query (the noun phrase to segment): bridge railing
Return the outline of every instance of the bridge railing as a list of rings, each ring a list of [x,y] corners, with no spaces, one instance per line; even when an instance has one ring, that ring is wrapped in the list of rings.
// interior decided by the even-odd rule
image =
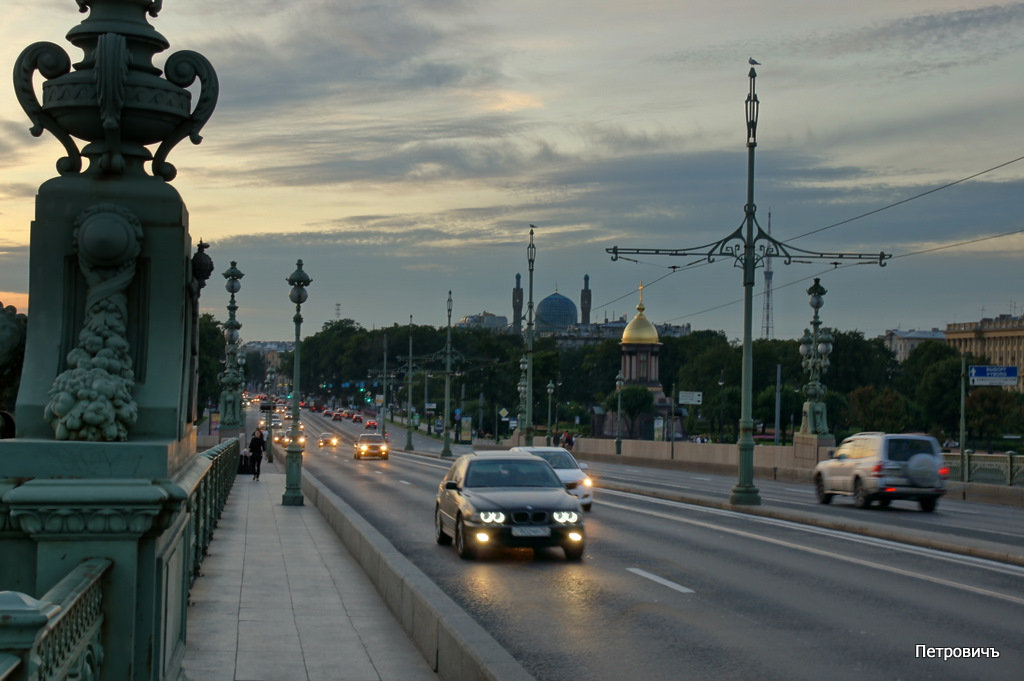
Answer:
[[[111,679],[110,670],[104,668],[104,658],[124,657],[131,651],[104,649],[103,640],[110,648],[110,623],[105,623],[103,612],[118,604],[104,603],[104,596],[109,600],[113,561],[104,557],[92,557],[82,562],[39,599],[17,591],[0,591],[0,681],[64,681],[86,679]],[[180,539],[185,559],[179,563],[178,574],[166,574],[167,583],[178,583],[187,589],[198,574],[237,473],[240,445],[239,440],[230,440],[199,454],[173,482],[163,486],[172,496],[168,506],[176,513],[188,512],[186,524]],[[155,620],[166,627],[154,638],[172,650],[184,645],[183,627],[166,624],[162,613],[155,613]],[[162,678],[179,678],[173,666],[153,665]],[[178,604],[167,602],[163,605],[184,617],[187,596]],[[141,567],[134,563],[116,568],[133,572]],[[136,612],[134,629],[145,629],[146,621],[139,621]],[[171,660],[177,657],[164,651]]]
[[[979,454],[968,450],[965,456],[967,465],[965,481],[1001,485],[1024,485],[1024,454],[1016,454],[1011,452],[996,454]],[[961,480],[961,471],[962,465],[960,453],[944,453],[944,460],[949,470],[949,480]]]
[[[101,642],[103,619],[103,592],[101,580],[113,562],[103,558],[94,558],[82,562],[38,600],[14,591],[0,592],[0,681],[23,681],[98,678],[104,653]]]
[[[225,441],[199,455],[209,460],[210,464],[201,475],[193,480],[189,495],[189,509],[191,514],[190,547],[192,581],[199,573],[200,565],[212,540],[213,532],[221,515],[237,473],[240,450],[240,442],[236,439]]]

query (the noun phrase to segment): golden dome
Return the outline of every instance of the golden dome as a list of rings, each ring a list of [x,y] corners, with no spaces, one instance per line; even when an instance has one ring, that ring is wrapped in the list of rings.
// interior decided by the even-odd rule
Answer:
[[[645,307],[642,299],[644,286],[640,285],[640,301],[636,307],[637,313],[624,330],[621,341],[622,343],[637,344],[659,344],[659,338],[657,330],[653,323],[648,320],[644,313]]]

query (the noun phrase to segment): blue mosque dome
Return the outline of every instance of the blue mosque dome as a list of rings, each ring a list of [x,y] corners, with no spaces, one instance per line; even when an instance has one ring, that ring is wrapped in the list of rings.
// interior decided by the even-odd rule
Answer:
[[[577,306],[568,298],[556,292],[540,301],[536,310],[536,327],[539,332],[561,332],[578,323]]]

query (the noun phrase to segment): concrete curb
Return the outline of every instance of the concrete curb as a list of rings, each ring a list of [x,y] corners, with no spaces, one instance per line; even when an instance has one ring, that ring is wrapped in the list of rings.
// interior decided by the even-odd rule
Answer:
[[[537,681],[502,646],[418,568],[395,548],[386,538],[351,507],[308,471],[303,470],[302,491],[311,504],[317,508],[362,567],[427,662],[443,681]]]
[[[727,510],[874,537],[942,551],[1016,565],[1024,567],[1024,554],[1013,554],[998,546],[966,546],[957,544],[936,533],[924,531],[911,531],[863,522],[855,522],[819,517],[805,513],[754,506],[735,505],[716,499],[692,495],[664,492],[615,483],[597,481],[596,487],[644,496]]]

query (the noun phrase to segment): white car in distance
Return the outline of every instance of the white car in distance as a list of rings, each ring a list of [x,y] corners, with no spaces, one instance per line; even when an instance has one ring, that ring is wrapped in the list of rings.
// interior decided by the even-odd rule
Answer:
[[[545,459],[552,467],[569,492],[577,496],[584,511],[591,511],[593,500],[593,480],[586,472],[587,464],[578,462],[569,451],[561,447],[554,447],[521,446],[511,448],[510,451],[515,452],[527,453]]]

